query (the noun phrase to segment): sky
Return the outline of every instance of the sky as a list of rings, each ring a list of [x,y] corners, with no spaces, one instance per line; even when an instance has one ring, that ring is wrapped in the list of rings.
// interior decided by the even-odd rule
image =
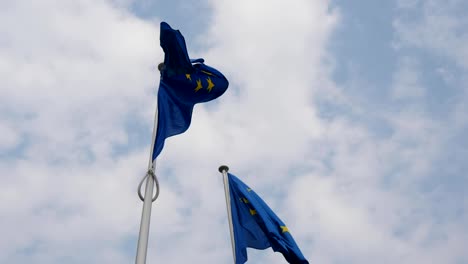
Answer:
[[[206,63],[223,72],[230,82],[229,89],[218,100],[195,106],[191,127],[187,132],[168,139],[155,167],[161,186],[159,199],[153,203],[147,263],[233,263],[222,178],[217,168],[223,164],[260,195],[286,224],[309,263],[468,263],[468,193],[467,158],[468,154],[468,2],[463,0],[390,0],[386,1],[302,0],[242,0],[160,1],[140,0],[18,0],[0,2],[0,235],[0,263],[134,263],[142,206],[135,190],[147,169],[159,77],[157,66],[164,56],[159,44],[159,23],[164,20],[184,34],[191,58],[204,58]],[[271,250],[249,250],[249,263],[286,263],[282,255]]]

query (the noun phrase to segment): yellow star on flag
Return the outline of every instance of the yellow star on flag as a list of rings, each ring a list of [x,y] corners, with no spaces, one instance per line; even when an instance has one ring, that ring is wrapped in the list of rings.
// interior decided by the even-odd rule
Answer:
[[[201,81],[199,78],[197,81],[196,79],[197,87],[193,90],[196,92],[197,92],[201,89],[203,88],[201,82]]]
[[[208,86],[207,88],[208,92],[211,92],[212,88],[216,85],[214,85],[210,78],[205,79],[207,80]]]

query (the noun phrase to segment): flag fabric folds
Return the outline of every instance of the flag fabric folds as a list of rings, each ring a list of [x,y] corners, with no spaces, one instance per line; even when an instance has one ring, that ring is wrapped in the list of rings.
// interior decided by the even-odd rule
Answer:
[[[193,108],[195,104],[210,101],[220,96],[227,90],[229,83],[223,74],[217,70],[205,64],[203,59],[190,60],[184,38],[180,31],[172,29],[166,22],[161,22],[160,29],[160,44],[165,53],[164,64],[160,65],[161,76],[158,94],[158,113],[157,120],[158,124],[153,149],[152,159],[154,161],[163,149],[165,139],[169,137],[185,132],[190,126]]]
[[[229,192],[234,239],[236,264],[243,264],[248,260],[246,248],[265,249],[271,247],[274,251],[282,253],[285,258],[289,263],[300,264],[304,264],[308,263],[295,242],[287,227],[259,196],[249,187],[235,176],[228,172]]]

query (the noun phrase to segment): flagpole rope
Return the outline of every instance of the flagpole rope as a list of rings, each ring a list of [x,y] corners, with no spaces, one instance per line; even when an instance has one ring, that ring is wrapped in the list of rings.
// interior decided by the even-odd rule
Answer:
[[[160,190],[159,186],[159,182],[153,170],[148,170],[147,174],[145,175],[141,181],[138,186],[138,195],[140,199],[140,200],[144,202],[144,197],[142,194],[142,188],[143,184],[148,177],[152,177],[156,191],[156,192],[153,198],[152,197],[152,202],[153,202],[158,198],[159,194],[159,190]]]

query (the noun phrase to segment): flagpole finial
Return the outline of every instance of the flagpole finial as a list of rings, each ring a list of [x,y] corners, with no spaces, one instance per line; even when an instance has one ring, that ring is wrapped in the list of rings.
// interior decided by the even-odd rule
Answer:
[[[219,170],[220,174],[221,173],[225,172],[223,171],[228,172],[229,171],[229,167],[225,165],[221,165],[218,170]]]
[[[159,62],[158,69],[161,73],[164,69],[165,71],[166,66],[165,66],[164,62],[161,62],[160,64]]]

